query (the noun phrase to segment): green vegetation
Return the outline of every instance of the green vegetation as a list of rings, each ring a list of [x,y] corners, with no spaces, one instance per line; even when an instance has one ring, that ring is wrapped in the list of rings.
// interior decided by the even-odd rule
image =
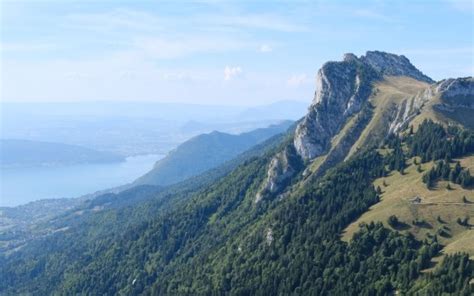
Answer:
[[[430,120],[425,120],[418,128],[416,133],[406,139],[407,142],[410,147],[409,152],[409,156],[420,156],[422,163],[433,160],[446,159],[448,160],[474,152],[474,133],[468,130],[464,130],[456,126],[449,126],[447,130],[444,129],[442,125],[435,123]]]
[[[428,188],[432,188],[435,186],[435,182],[439,179],[449,181],[447,185],[447,189],[451,189],[449,182],[460,184],[463,188],[467,188],[473,185],[474,179],[471,177],[469,169],[462,169],[459,160],[452,169],[448,162],[441,160],[442,161],[437,161],[435,165],[427,172],[423,176],[422,181],[426,184]]]
[[[455,127],[446,128],[429,120],[420,124],[416,132],[400,137],[389,137],[386,142],[383,151],[388,161],[387,168],[392,169],[397,169],[397,163],[406,165],[403,174],[393,171],[374,182],[374,186],[383,188],[381,195],[381,202],[375,205],[359,219],[351,224],[344,232],[344,240],[349,241],[354,232],[358,229],[357,225],[362,222],[379,221],[403,233],[410,233],[420,240],[438,235],[439,242],[446,246],[445,251],[452,254],[461,251],[474,255],[474,237],[469,235],[469,229],[464,222],[465,217],[472,217],[474,213],[474,207],[469,201],[473,196],[470,172],[474,167],[474,161],[472,141],[473,132]],[[412,223],[396,226],[389,216],[396,216],[398,220]],[[420,163],[423,158],[430,160],[434,157],[442,158]],[[413,145],[422,146],[427,149],[414,149]]]
[[[255,197],[265,178],[269,163],[276,151],[281,151],[291,139],[280,139],[278,148],[272,148],[263,155],[245,158],[236,169],[229,170],[201,186],[179,187],[147,191],[150,197],[140,201],[141,193],[129,192],[120,198],[121,206],[96,212],[79,210],[64,218],[66,228],[32,241],[8,255],[0,256],[0,294],[116,295],[152,294],[157,295],[299,295],[377,295],[408,294],[431,295],[445,292],[468,296],[472,291],[469,281],[474,275],[474,267],[467,254],[449,255],[433,270],[433,263],[446,243],[452,243],[452,238],[466,233],[469,218],[453,224],[448,213],[430,210],[434,218],[418,210],[416,218],[395,207],[387,207],[382,219],[370,219],[353,227],[350,243],[339,236],[352,222],[378,212],[376,207],[390,199],[389,195],[404,187],[394,188],[408,179],[415,184],[421,183],[421,174],[412,163],[413,156],[424,160],[421,170],[430,169],[428,161],[446,158],[465,157],[458,162],[462,172],[465,158],[472,152],[471,132],[447,130],[443,135],[437,124],[426,122],[415,132],[403,138],[392,137],[387,140],[384,154],[373,148],[368,148],[330,169],[319,179],[309,182],[283,196],[271,196],[255,203]],[[464,212],[469,210],[461,197],[470,192],[453,183],[449,195],[455,195]],[[94,208],[115,202],[111,195],[91,201],[88,206]],[[423,147],[429,141],[437,141],[444,144],[434,144],[426,149],[413,149],[414,144]],[[300,185],[300,175],[296,175],[288,184]],[[408,205],[423,204],[424,199],[414,198]],[[470,216],[456,211],[457,218]],[[472,238],[463,235],[463,243]],[[138,203],[132,206],[128,200]]]
[[[393,228],[397,228],[398,227],[400,223],[397,217],[395,216],[397,215],[393,215],[389,216],[389,217],[387,221],[389,225]]]
[[[425,278],[417,283],[409,292],[410,294],[427,295],[444,295],[448,294],[461,295],[472,295],[472,285],[469,284],[470,276],[472,277],[472,273],[474,269],[474,262],[470,260],[466,254],[457,254],[445,256],[441,265],[441,266],[431,273]]]
[[[154,168],[149,172],[135,181],[133,185],[154,185],[163,186],[177,183],[216,167],[233,158],[254,146],[277,134],[285,132],[292,124],[291,120],[282,122],[282,123],[244,133],[237,135],[228,134],[215,131],[211,133],[197,136],[183,143],[165,157],[156,163]]]

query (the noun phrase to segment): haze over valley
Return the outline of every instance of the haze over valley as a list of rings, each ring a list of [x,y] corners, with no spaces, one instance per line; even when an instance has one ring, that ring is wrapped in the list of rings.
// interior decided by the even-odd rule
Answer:
[[[148,172],[156,162],[183,142],[197,135],[217,131],[237,134],[283,122],[289,119],[296,120],[306,111],[306,104],[298,101],[283,101],[271,105],[252,107],[205,106],[180,104],[122,103],[111,104],[106,102],[88,103],[11,103],[3,105],[2,134],[5,139],[0,140],[0,157],[1,179],[0,190],[2,198],[0,206],[12,206],[42,199],[77,197],[127,184]],[[256,139],[249,139],[245,147],[257,143]],[[258,109],[268,109],[263,117]],[[187,174],[180,177],[181,180],[192,175]],[[235,147],[237,152],[245,151]]]

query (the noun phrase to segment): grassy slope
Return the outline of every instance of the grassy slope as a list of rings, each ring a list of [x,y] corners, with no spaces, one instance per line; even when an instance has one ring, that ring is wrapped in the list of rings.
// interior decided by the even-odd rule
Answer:
[[[346,159],[353,155],[357,150],[369,144],[372,139],[379,139],[385,136],[389,125],[390,120],[394,115],[392,114],[397,111],[396,106],[405,100],[416,95],[428,87],[428,84],[408,77],[390,76],[385,78],[383,82],[377,82],[374,86],[374,91],[372,95],[369,99],[374,108],[374,116],[362,133],[358,141],[352,147]]]
[[[388,177],[378,179],[374,182],[374,186],[380,186],[382,190],[381,201],[372,207],[356,221],[347,227],[343,235],[343,240],[349,241],[361,222],[382,221],[388,228],[387,219],[390,215],[395,215],[403,222],[407,224],[406,228],[399,231],[412,233],[419,239],[424,239],[429,234],[436,234],[437,230],[444,226],[449,228],[450,237],[444,237],[438,236],[441,243],[446,246],[444,250],[447,254],[464,251],[474,257],[474,230],[461,226],[456,222],[457,218],[471,217],[471,226],[474,221],[474,191],[470,189],[464,189],[455,184],[451,184],[452,190],[446,190],[447,181],[438,181],[435,190],[428,190],[421,179],[424,172],[418,173],[415,165],[410,165],[403,176],[396,172],[392,172]],[[470,156],[460,159],[462,167],[467,167],[474,173],[474,156]],[[416,219],[424,219],[428,224],[422,227],[412,225],[412,221]],[[415,204],[410,200],[417,195],[422,199],[421,204]],[[434,163],[427,163],[422,165],[423,171],[429,170]],[[464,195],[471,203],[466,204],[461,200]],[[436,219],[439,215],[442,219],[442,224]],[[387,186],[382,185],[384,180]]]

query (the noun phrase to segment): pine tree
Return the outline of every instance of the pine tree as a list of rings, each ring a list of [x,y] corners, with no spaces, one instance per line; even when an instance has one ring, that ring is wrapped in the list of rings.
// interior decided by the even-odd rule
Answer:
[[[387,221],[390,226],[394,228],[398,226],[399,225],[399,221],[396,215],[391,215],[390,217],[389,215],[388,221]]]
[[[448,178],[450,182],[455,183],[456,183],[457,176],[456,175],[455,171],[453,170],[451,170],[449,174],[449,178]]]
[[[382,190],[381,190],[380,186],[377,186],[377,187],[376,191],[378,195],[382,194]]]
[[[464,188],[465,188],[469,187],[472,183],[472,177],[471,177],[469,169],[462,171],[459,176],[459,184]]]

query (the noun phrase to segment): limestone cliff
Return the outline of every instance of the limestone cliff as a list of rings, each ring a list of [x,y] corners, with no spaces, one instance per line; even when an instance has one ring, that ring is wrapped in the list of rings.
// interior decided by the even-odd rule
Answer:
[[[341,128],[347,118],[360,110],[363,104],[369,96],[371,91],[371,82],[379,77],[373,69],[365,65],[352,54],[346,54],[343,62],[327,62],[318,72],[316,83],[316,93],[312,104],[309,109],[308,113],[297,127],[294,140],[295,147],[299,155],[305,160],[311,160],[327,151],[329,148],[331,139]]]
[[[257,195],[255,201],[257,203],[267,194],[272,194],[277,193],[286,185],[288,180],[302,168],[302,164],[293,146],[288,144],[283,150],[275,155],[270,162],[267,172],[267,176],[263,186],[260,191]]]
[[[470,108],[474,108],[474,77],[467,77],[465,78],[449,79],[443,80],[435,85],[434,89],[434,93],[439,94],[442,103],[444,107],[450,109],[458,107]]]
[[[411,63],[408,58],[402,55],[397,55],[389,53],[378,51],[368,51],[364,57],[363,55],[360,59],[362,62],[372,67],[374,70],[383,75],[392,76],[405,76],[429,83],[435,83],[432,79],[425,75],[413,65]]]
[[[406,57],[377,51],[370,51],[359,58],[352,54],[345,54],[343,62],[327,62],[318,72],[316,83],[316,94],[307,114],[297,128],[294,140],[295,147],[299,155],[305,160],[310,160],[328,151],[331,138],[338,133],[348,117],[360,111],[361,107],[371,94],[373,81],[383,79],[384,75],[411,77],[426,82],[433,82],[430,78],[414,67]],[[403,125],[405,121],[414,115],[412,111],[417,109],[423,102],[419,100],[410,100],[400,110],[392,130],[396,129]]]
[[[377,51],[368,51],[365,56],[358,57],[353,54],[345,54],[342,62],[326,62],[318,72],[316,80],[316,92],[312,103],[306,115],[297,126],[293,140],[293,146],[298,157],[305,162],[309,162],[317,157],[333,151],[327,161],[333,164],[343,160],[351,146],[358,139],[354,136],[346,137],[337,145],[344,145],[344,149],[332,146],[331,140],[340,132],[349,119],[362,110],[373,90],[372,86],[374,82],[383,80],[385,76],[404,76],[413,78],[420,81],[432,83],[433,81],[412,65],[406,57]],[[267,178],[260,192],[257,196],[256,201],[260,200],[265,193],[277,193],[283,190],[289,179],[296,175],[299,171],[290,166],[286,166],[285,158],[286,152],[280,152],[271,160],[267,174]],[[391,126],[390,131],[398,130],[414,117],[423,104],[425,99],[429,98],[432,94],[426,93],[417,97],[409,98],[400,106],[396,117]],[[356,131],[360,132],[369,119],[364,115],[365,120],[358,124]],[[323,167],[328,167],[327,163]]]

